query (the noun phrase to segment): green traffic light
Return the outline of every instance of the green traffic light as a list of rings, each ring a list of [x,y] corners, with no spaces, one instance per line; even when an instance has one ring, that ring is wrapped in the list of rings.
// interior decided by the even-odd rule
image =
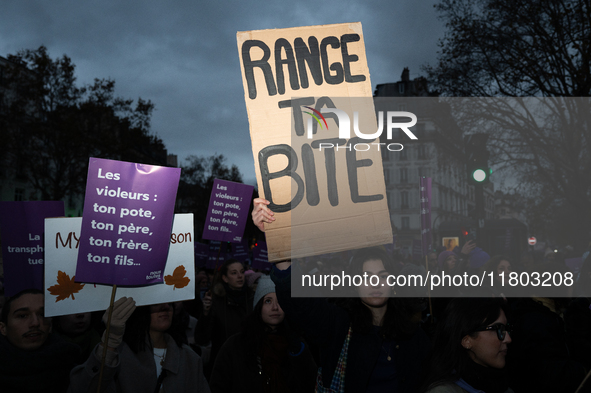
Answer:
[[[482,182],[486,180],[487,176],[486,172],[482,169],[477,169],[472,172],[472,178],[477,182]]]

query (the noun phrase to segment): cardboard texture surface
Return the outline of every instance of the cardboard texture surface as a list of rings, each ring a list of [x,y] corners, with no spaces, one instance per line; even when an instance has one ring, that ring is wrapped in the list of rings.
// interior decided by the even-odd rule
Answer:
[[[314,141],[340,136],[336,116],[326,116],[328,127],[315,127],[315,134],[311,140],[307,136],[308,117],[306,105],[320,111],[322,107],[333,107],[346,111],[353,126],[354,112],[358,112],[360,129],[367,134],[376,132],[377,126],[362,31],[360,22],[343,24],[242,32],[236,33],[259,192],[261,196],[271,201],[276,221],[265,228],[270,262],[391,243],[392,235],[380,152],[375,148],[365,151],[355,151],[347,157],[344,149],[335,152],[332,173],[326,164],[329,159],[326,152],[312,146]],[[354,197],[355,192],[362,196],[376,196],[371,201]],[[318,190],[316,199],[312,196],[314,188]],[[334,106],[326,105],[326,96]],[[331,190],[330,178],[334,179]]]

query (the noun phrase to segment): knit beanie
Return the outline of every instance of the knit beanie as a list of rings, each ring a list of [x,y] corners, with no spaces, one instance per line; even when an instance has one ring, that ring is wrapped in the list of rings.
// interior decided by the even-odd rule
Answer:
[[[470,252],[469,257],[469,264],[470,268],[475,269],[477,269],[484,265],[490,258],[490,255],[477,246],[475,249]]]
[[[257,305],[260,300],[266,295],[270,293],[275,293],[275,285],[271,279],[268,275],[262,275],[259,280],[254,297],[253,302],[253,309]]]
[[[457,258],[457,256],[454,252],[450,251],[444,251],[440,253],[437,260],[438,262],[439,269],[441,270],[445,261],[448,257],[452,255],[456,255]]]
[[[253,271],[253,270],[249,270],[244,273],[245,275],[247,285],[251,288],[255,283],[262,275],[262,273],[256,272]]]

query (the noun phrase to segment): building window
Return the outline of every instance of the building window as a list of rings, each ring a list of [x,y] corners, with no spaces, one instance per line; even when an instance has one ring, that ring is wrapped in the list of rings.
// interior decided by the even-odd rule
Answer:
[[[426,146],[422,144],[418,146],[418,159],[426,159],[427,157],[426,150]]]
[[[416,135],[419,139],[426,136],[425,127],[425,123],[420,123],[416,125],[415,137]]]
[[[408,181],[408,172],[407,168],[400,168],[400,183],[407,183]]]
[[[408,159],[407,150],[403,148],[399,153],[400,153],[400,160],[406,160]]]
[[[14,201],[23,201],[24,199],[25,194],[25,190],[21,188],[15,188]]]
[[[407,191],[402,191],[401,194],[401,209],[408,209],[409,207],[409,196]]]
[[[418,169],[419,173],[419,178],[425,177],[429,177],[429,168],[421,167]]]
[[[405,90],[405,86],[403,82],[399,82],[398,84],[398,88],[399,94],[404,94]]]
[[[401,217],[401,229],[406,230],[410,229],[410,221],[409,217]]]

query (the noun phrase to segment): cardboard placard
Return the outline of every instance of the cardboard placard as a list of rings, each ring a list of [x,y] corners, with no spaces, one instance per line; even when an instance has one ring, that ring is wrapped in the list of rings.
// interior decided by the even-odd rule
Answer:
[[[105,310],[109,305],[112,289],[111,285],[75,283],[75,277],[82,218],[45,218],[45,316],[53,316]],[[174,218],[163,283],[139,287],[117,287],[116,298],[133,297],[138,306],[193,299],[195,295],[195,281],[193,233],[193,214],[176,214]]]
[[[323,108],[336,108],[346,111],[353,125],[353,112],[362,119],[364,130],[376,130],[377,126],[362,31],[360,22],[286,29],[237,32],[237,39],[258,187],[261,196],[271,201],[276,221],[265,228],[270,262],[391,243],[392,235],[380,151],[374,148],[368,151],[336,152],[334,160],[315,147],[304,126],[314,127],[314,141],[328,137],[340,136],[336,115],[321,117]],[[362,100],[362,104],[347,102],[348,98]],[[358,195],[376,197],[365,200]],[[312,117],[317,119],[317,126],[312,123]],[[346,143],[350,142],[355,138],[347,138]]]

